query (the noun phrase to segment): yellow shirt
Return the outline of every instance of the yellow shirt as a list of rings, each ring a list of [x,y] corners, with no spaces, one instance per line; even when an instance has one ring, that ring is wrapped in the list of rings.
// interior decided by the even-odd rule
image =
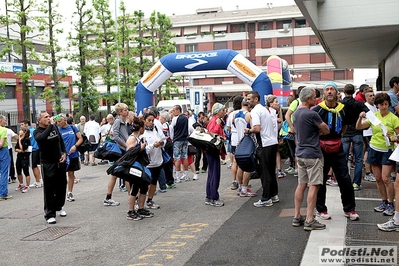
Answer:
[[[6,148],[8,149],[7,131],[7,129],[3,127],[0,127],[0,139],[4,138],[5,140],[3,145],[2,148]]]
[[[382,130],[380,126],[375,126],[368,120],[366,120],[370,125],[372,129],[372,137],[370,141],[370,146],[374,147],[377,150],[383,151],[387,151],[389,149],[394,149],[394,143],[392,143],[392,141],[390,146],[386,146],[385,138],[384,138]],[[382,123],[387,129],[391,136],[397,135],[395,133],[395,129],[399,127],[399,118],[390,112],[386,115],[387,116],[382,117],[379,110],[375,114],[375,115]]]

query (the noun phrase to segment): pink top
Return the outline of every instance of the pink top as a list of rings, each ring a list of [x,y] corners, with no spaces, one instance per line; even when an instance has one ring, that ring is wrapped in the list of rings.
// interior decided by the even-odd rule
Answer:
[[[216,122],[218,118],[216,115],[214,115],[207,126],[207,130],[212,133],[217,134],[224,138],[225,137],[224,134],[221,124],[219,124]]]

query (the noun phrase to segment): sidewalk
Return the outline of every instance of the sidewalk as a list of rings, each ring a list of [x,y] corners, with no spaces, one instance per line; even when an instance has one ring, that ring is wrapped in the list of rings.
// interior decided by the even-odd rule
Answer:
[[[391,217],[382,215],[382,213],[374,212],[373,208],[377,206],[381,200],[378,193],[375,182],[362,181],[363,190],[355,191],[356,207],[356,211],[360,216],[360,221],[352,221],[345,217],[342,209],[341,198],[339,187],[335,187],[327,186],[327,200],[326,204],[332,219],[330,220],[320,220],[327,225],[326,230],[316,230],[311,232],[308,242],[301,261],[301,266],[314,266],[319,265],[319,246],[367,246],[371,245],[392,246],[399,246],[399,238],[397,232],[384,232],[378,229],[376,224],[385,222]]]

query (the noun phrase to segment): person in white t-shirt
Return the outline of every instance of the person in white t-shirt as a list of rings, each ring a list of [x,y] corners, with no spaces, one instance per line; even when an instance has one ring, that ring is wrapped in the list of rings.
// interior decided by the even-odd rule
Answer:
[[[372,182],[376,182],[376,180],[372,172],[371,171],[371,166],[366,161],[368,154],[369,144],[372,134],[372,128],[370,127],[367,129],[363,130],[363,141],[365,146],[364,161],[366,173],[365,174],[364,180]],[[372,92],[372,90],[365,93],[365,97],[366,101],[365,104],[370,111],[374,113],[377,112],[377,108],[374,104],[375,95],[373,90]]]
[[[261,146],[260,151],[257,155],[259,162],[259,168],[258,172],[260,176],[263,190],[262,197],[259,201],[254,203],[254,207],[268,207],[273,206],[273,203],[279,202],[277,180],[275,172],[276,166],[276,154],[278,147],[278,143],[273,121],[272,117],[267,109],[260,104],[260,97],[259,93],[255,91],[252,91],[247,94],[247,101],[250,108],[252,108],[251,113],[251,128],[245,130],[245,134],[255,133],[257,136],[259,146]]]
[[[97,165],[95,161],[94,152],[97,149],[100,138],[100,127],[99,123],[95,121],[95,117],[94,115],[90,115],[89,117],[90,121],[85,123],[84,132],[87,137],[91,143],[91,146],[89,150],[86,154],[85,161],[84,165],[89,165],[90,159],[90,154],[92,159],[91,166],[95,166]]]
[[[268,95],[266,101],[268,110],[272,116],[272,117],[276,132],[276,136],[279,142],[279,136],[278,131],[279,133],[282,122],[282,114],[280,106],[276,95]],[[284,171],[282,171],[281,164],[281,156],[278,148],[277,150],[276,157],[276,161],[278,178],[284,178],[286,175]]]
[[[9,128],[5,128],[7,129],[7,133],[8,147],[11,160],[10,161],[9,178],[8,183],[15,183],[16,181],[16,175],[14,163],[13,154],[12,139],[18,141],[19,137],[18,136],[14,131]]]
[[[232,183],[230,187],[233,191],[239,188],[239,185],[237,181],[238,167],[236,161],[235,163],[235,158],[234,154],[235,154],[236,147],[238,144],[238,140],[237,131],[236,127],[234,123],[234,118],[235,116],[241,108],[241,105],[243,98],[242,96],[236,96],[233,100],[233,105],[234,111],[230,112],[227,119],[226,124],[227,131],[229,131],[231,136],[230,139],[231,148],[230,153],[230,164],[227,168],[231,169],[232,179]]]

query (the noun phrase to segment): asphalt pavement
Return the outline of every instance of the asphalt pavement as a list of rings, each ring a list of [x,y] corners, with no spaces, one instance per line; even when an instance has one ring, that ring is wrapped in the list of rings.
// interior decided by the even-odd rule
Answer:
[[[2,244],[0,265],[168,265],[302,265],[312,265],[302,261],[317,261],[318,255],[313,246],[318,244],[318,240],[335,239],[334,244],[344,244],[347,224],[353,224],[342,218],[338,188],[328,188],[327,202],[336,202],[341,219],[334,218],[327,226],[330,230],[307,232],[301,227],[296,228],[291,225],[294,205],[293,197],[297,180],[291,175],[278,180],[280,201],[271,207],[255,208],[252,204],[261,198],[240,198],[230,189],[231,175],[226,165],[222,165],[222,175],[219,192],[225,203],[224,207],[213,207],[204,205],[206,174],[200,174],[199,180],[182,183],[164,193],[157,193],[153,200],[162,207],[153,211],[156,216],[138,221],[126,220],[127,194],[114,187],[113,200],[121,202],[120,207],[103,206],[109,176],[105,174],[108,165],[96,166],[84,166],[75,175],[82,180],[74,188],[75,202],[66,202],[65,209],[68,216],[64,218],[57,216],[57,224],[48,226],[43,216],[43,195],[42,188],[31,189],[28,193],[14,191],[18,183],[9,184],[9,190],[14,199],[0,202],[0,240]],[[251,180],[252,190],[261,193],[260,179]],[[369,210],[377,202],[367,201],[361,206]],[[379,216],[379,222],[386,218]],[[310,236],[313,243],[307,243]]]

